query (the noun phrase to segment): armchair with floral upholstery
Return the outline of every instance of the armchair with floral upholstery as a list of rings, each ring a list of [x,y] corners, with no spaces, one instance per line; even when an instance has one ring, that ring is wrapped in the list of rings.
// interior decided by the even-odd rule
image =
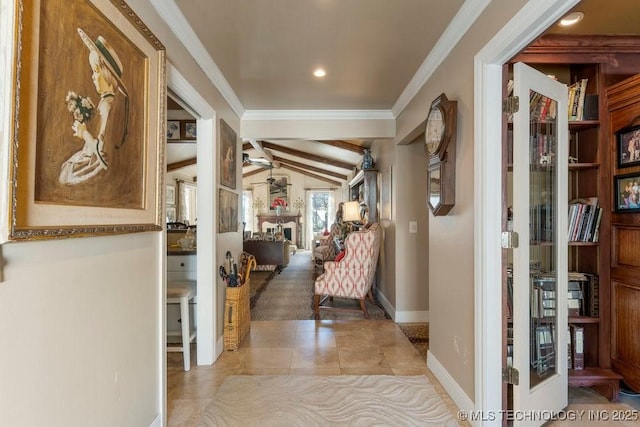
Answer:
[[[368,294],[371,299],[371,289],[375,276],[381,241],[379,223],[373,223],[365,230],[352,232],[346,237],[344,255],[339,261],[325,261],[324,266],[324,272],[316,278],[314,286],[314,312],[316,321],[320,318],[319,308],[334,308],[325,304],[335,297],[359,300],[360,306],[365,318],[369,318],[365,303],[365,298]]]

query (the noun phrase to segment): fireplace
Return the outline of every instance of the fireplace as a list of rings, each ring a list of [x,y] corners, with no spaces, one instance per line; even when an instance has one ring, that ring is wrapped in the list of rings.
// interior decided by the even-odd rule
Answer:
[[[271,215],[258,215],[258,229],[263,232],[269,232],[273,230],[275,232],[279,223],[283,228],[283,233],[286,238],[299,247],[302,247],[301,223],[300,222],[301,216],[299,215],[283,215],[279,216]]]

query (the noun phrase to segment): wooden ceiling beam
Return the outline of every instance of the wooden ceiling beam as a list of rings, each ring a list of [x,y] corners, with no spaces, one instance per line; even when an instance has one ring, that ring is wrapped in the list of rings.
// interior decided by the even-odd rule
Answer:
[[[319,173],[326,175],[332,176],[341,180],[346,181],[347,179],[347,175],[345,175],[323,169],[302,163],[284,158],[277,156],[273,156],[274,159],[284,165],[288,165],[300,168],[306,170]]]
[[[307,176],[311,177],[315,179],[323,181],[331,184],[337,187],[341,187],[342,183],[333,180],[320,175],[315,174],[302,169],[297,168],[289,165],[283,164],[281,169],[287,169],[301,174]]]
[[[243,172],[243,178],[249,177],[250,176],[255,175],[264,171],[268,169],[260,168],[259,166],[258,168],[247,172]]]
[[[273,144],[269,142],[265,141],[260,141],[263,147],[274,151],[292,155],[300,157],[304,159],[321,163],[348,170],[351,170],[356,166],[353,164],[320,156],[308,153],[302,151],[279,145]]]
[[[167,165],[167,171],[171,171],[179,169],[184,167],[191,166],[197,164],[197,158],[191,158],[189,159],[172,163]]]
[[[320,144],[329,145],[329,146],[346,150],[362,155],[364,154],[365,147],[350,143],[345,141],[339,140],[314,140],[312,141]]]

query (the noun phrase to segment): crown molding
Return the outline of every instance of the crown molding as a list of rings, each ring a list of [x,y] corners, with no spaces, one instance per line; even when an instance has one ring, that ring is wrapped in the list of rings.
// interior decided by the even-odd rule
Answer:
[[[241,118],[243,121],[256,120],[395,120],[393,113],[389,110],[246,110]]]
[[[435,45],[401,94],[391,110],[393,114],[397,118],[426,83],[433,73],[450,53],[492,0],[466,0],[460,8]]]
[[[244,107],[216,64],[206,50],[204,46],[191,27],[174,0],[150,0],[150,2],[163,20],[193,58],[237,115],[238,117],[242,117],[245,111]]]

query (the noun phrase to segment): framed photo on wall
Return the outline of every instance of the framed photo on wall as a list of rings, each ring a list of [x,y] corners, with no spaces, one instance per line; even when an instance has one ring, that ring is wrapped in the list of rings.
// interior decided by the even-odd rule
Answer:
[[[184,127],[184,139],[189,140],[193,140],[197,139],[197,132],[196,121],[183,121]]]
[[[8,240],[21,240],[89,236],[159,230],[164,222],[162,204],[163,150],[159,149],[166,136],[165,106],[166,102],[165,63],[164,47],[126,3],[121,1],[49,0],[42,2],[24,2],[18,12],[22,24],[17,30],[14,46],[13,114],[12,141],[7,162],[11,183]]]
[[[640,172],[615,176],[614,179],[614,191],[615,211],[618,213],[636,213],[640,212]]]
[[[616,133],[617,147],[616,154],[618,167],[626,167],[640,165],[640,126],[635,126],[633,127],[626,128]]]
[[[236,188],[236,170],[237,148],[237,137],[235,132],[222,118],[220,121],[220,161],[221,165],[220,170],[220,183],[225,186],[234,189]]]
[[[167,140],[180,140],[181,138],[181,128],[180,121],[178,120],[168,120],[167,123]]]
[[[166,187],[166,204],[169,205],[174,205],[176,202],[176,189],[175,185],[171,184],[167,184]]]
[[[219,209],[218,216],[219,220],[218,229],[218,233],[234,232],[238,232],[238,194],[229,191],[224,189],[219,189]]]
[[[287,176],[273,176],[274,180],[273,182],[269,183],[269,202],[270,210],[275,210],[276,206],[280,206],[280,210],[285,211],[289,210],[288,190],[290,185]]]

